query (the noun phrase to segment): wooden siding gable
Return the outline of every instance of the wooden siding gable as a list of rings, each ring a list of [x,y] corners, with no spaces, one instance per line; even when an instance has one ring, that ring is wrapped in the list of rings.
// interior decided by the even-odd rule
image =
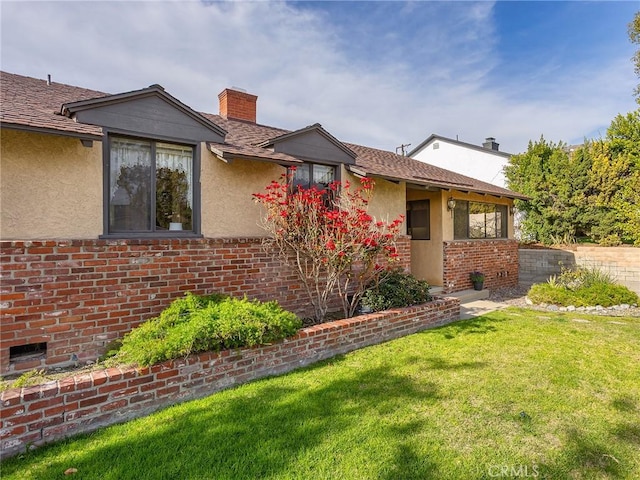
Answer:
[[[226,131],[168,94],[159,86],[153,86],[142,90],[95,99],[71,103],[63,105],[62,113],[73,118],[80,123],[96,125],[112,130],[166,139],[180,139],[199,142],[204,141],[223,143],[225,139]]]
[[[345,164],[350,165],[355,164],[356,154],[350,149],[336,139],[323,129],[318,123],[309,127],[280,136],[262,143],[259,146],[267,148],[272,146],[274,153],[282,153],[302,159],[321,163],[336,164]]]

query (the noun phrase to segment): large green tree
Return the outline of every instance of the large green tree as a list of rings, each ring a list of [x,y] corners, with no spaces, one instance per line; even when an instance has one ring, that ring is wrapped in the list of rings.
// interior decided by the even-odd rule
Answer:
[[[505,172],[509,187],[530,197],[527,202],[517,201],[517,207],[526,214],[520,225],[524,239],[539,241],[545,243],[552,243],[569,240],[585,233],[582,218],[585,214],[585,193],[588,182],[588,175],[591,165],[591,159],[581,150],[570,155],[566,145],[561,142],[557,144],[546,140],[542,136],[539,141],[529,143],[527,152],[512,156]]]
[[[583,146],[570,153],[565,144],[549,142],[542,138],[537,142],[530,142],[527,152],[512,157],[505,171],[509,187],[530,197],[529,202],[518,202],[518,208],[526,213],[521,225],[523,238],[548,243],[571,241],[577,237],[588,237],[592,240],[605,244],[629,243],[640,244],[640,110],[625,115],[619,115],[613,120],[605,138],[586,142]]]
[[[605,234],[613,236],[614,241],[618,236],[623,241],[640,245],[640,109],[625,115],[616,116],[608,130],[606,139],[607,151],[594,165],[592,172],[593,187],[597,194],[597,203],[611,209],[613,213],[613,228]]]

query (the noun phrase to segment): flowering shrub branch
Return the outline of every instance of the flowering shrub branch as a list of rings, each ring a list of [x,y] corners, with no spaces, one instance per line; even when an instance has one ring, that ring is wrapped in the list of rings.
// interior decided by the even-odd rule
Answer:
[[[377,262],[382,260],[393,261],[399,257],[395,243],[404,220],[402,215],[391,222],[378,221],[368,213],[368,205],[374,186],[373,179],[363,178],[359,187],[352,188],[349,182],[331,182],[327,189],[309,188],[291,189],[292,166],[289,174],[282,175],[280,181],[273,181],[266,188],[266,193],[255,193],[253,198],[267,210],[261,226],[271,235],[266,242],[273,245],[287,264],[293,264],[314,308],[316,320],[321,321],[326,315],[331,296],[336,292],[340,297],[345,317],[353,316],[367,285],[379,278],[384,271]]]

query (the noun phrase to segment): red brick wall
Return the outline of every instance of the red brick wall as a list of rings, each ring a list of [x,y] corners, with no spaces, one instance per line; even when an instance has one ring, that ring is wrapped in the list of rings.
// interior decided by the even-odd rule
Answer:
[[[109,240],[12,241],[0,242],[0,270],[2,277],[0,288],[0,373],[18,372],[31,369],[93,360],[103,353],[105,346],[143,321],[159,314],[174,299],[189,291],[199,294],[219,292],[263,300],[278,300],[283,307],[304,316],[311,316],[312,310],[294,272],[262,247],[261,238],[232,238],[234,239]],[[23,357],[10,363],[10,347],[41,342],[47,342],[46,356]],[[407,237],[397,242],[401,253],[400,266],[409,269],[410,243]]]
[[[340,354],[457,320],[460,312],[459,300],[454,298],[441,298],[427,304],[403,309],[396,309],[323,324],[303,329],[295,336],[273,345],[212,353],[206,353],[141,369],[129,368],[111,368],[51,382],[38,386],[7,390],[1,393],[0,456],[9,456],[24,450],[28,444],[39,445],[77,433],[90,431],[102,426],[128,420],[178,402],[206,396],[217,391],[258,378],[286,372],[311,363]]]
[[[469,277],[470,273],[477,270],[483,272],[486,277],[484,284],[484,288],[492,289],[502,287],[514,286],[518,284],[518,242],[514,240],[475,240],[471,241],[444,241],[444,260],[443,279],[444,291],[448,293],[469,289],[473,287]]]

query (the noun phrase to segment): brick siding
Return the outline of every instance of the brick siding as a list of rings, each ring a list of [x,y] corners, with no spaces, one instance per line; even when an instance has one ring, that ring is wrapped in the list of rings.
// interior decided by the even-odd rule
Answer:
[[[203,397],[220,390],[252,380],[284,372],[366,346],[407,335],[432,327],[449,323],[459,318],[460,307],[459,300],[454,298],[439,298],[427,304],[403,309],[396,309],[327,323],[303,329],[295,336],[272,345],[196,355],[183,359],[165,362],[148,368],[109,368],[31,387],[9,389],[1,393],[0,456],[6,457],[22,451],[30,444],[37,445],[145,415],[157,409],[187,400]]]
[[[473,287],[472,283],[469,277],[472,271],[482,271],[485,275],[484,288],[492,289],[496,288],[514,286],[518,284],[518,242],[514,240],[475,240],[471,241],[444,241],[444,247],[443,288],[444,292],[449,293],[469,289]]]
[[[263,247],[261,238],[228,238],[224,239],[176,239],[9,241],[0,242],[0,269],[1,275],[0,298],[0,374],[14,373],[37,368],[57,366],[93,360],[103,353],[106,345],[142,322],[159,314],[173,300],[188,291],[198,294],[217,292],[263,300],[277,300],[283,307],[303,316],[312,316],[309,302],[294,272]],[[46,355],[25,355],[10,361],[10,347],[46,342]],[[398,240],[400,255],[399,266],[408,270],[410,263],[410,242],[407,236]]]

